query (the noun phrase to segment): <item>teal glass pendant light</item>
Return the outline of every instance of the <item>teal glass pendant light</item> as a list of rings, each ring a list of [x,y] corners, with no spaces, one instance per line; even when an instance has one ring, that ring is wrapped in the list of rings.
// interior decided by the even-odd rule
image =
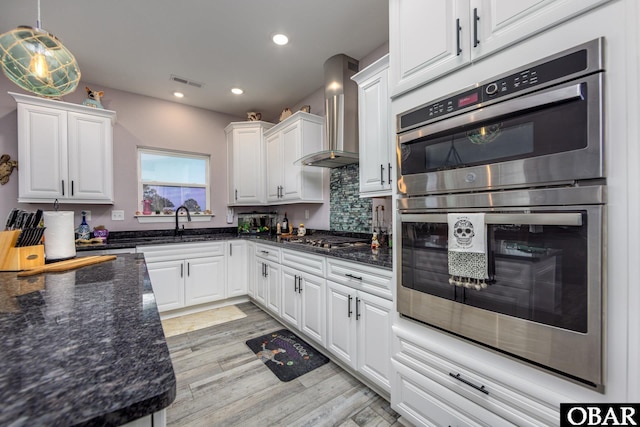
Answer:
[[[4,74],[13,82],[25,90],[44,97],[53,98],[59,98],[74,91],[80,82],[80,72],[75,57],[57,38],[40,27],[40,0],[38,0],[38,18],[36,22],[36,28],[21,26],[0,35],[0,61]]]

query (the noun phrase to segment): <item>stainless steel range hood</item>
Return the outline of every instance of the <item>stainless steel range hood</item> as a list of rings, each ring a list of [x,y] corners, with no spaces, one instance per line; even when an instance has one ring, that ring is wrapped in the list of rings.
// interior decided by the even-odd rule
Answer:
[[[294,163],[300,165],[333,168],[359,162],[358,133],[358,87],[351,77],[358,72],[359,62],[343,54],[338,54],[328,59],[324,65],[325,87],[325,113],[326,117],[325,138],[325,150],[307,155]]]

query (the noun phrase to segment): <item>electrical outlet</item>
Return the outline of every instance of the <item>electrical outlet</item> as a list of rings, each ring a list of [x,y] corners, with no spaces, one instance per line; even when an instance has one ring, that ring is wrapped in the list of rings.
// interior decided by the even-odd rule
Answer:
[[[91,211],[87,210],[85,210],[85,216],[87,221],[91,221],[92,217],[91,216]]]
[[[309,211],[310,210],[306,209],[305,208],[304,213],[305,220],[308,220],[309,218]]]
[[[123,221],[124,219],[124,210],[112,210],[112,214],[111,219],[115,221]]]

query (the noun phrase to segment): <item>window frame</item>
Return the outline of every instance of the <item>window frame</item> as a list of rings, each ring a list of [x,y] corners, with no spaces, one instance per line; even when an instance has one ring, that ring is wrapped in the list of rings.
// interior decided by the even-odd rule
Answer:
[[[205,191],[205,207],[201,207],[201,212],[190,212],[192,221],[205,221],[209,220],[214,216],[211,210],[211,182],[210,178],[211,166],[211,155],[207,154],[152,147],[137,146],[136,150],[137,162],[137,200],[140,202],[136,204],[135,215],[139,223],[148,222],[167,222],[174,221],[175,215],[175,209],[178,206],[172,208],[173,212],[170,214],[161,213],[157,214],[153,212],[149,215],[142,214],[142,201],[144,198],[144,185],[174,186],[179,187],[187,185],[196,188],[203,188]],[[186,184],[169,181],[160,181],[142,182],[142,153],[171,157],[181,157],[201,160],[205,160],[205,184],[193,183]],[[182,211],[180,217],[186,217]]]

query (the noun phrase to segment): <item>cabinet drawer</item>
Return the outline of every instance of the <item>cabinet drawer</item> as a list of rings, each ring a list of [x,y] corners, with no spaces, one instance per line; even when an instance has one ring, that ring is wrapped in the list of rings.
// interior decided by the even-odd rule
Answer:
[[[426,378],[415,371],[393,359],[392,361],[395,377],[392,383],[391,403],[393,408],[416,425],[447,426],[513,426],[510,422],[469,401],[455,392]]]
[[[206,242],[188,243],[144,246],[140,246],[135,249],[139,253],[143,253],[147,262],[153,262],[197,257],[218,256],[223,256],[225,252],[225,242],[219,241],[217,242]]]
[[[280,263],[280,249],[273,246],[264,244],[256,243],[255,250],[255,255],[260,258],[276,262],[276,263]]]
[[[423,347],[402,336],[398,329],[394,328],[397,337],[398,351],[393,357],[393,365],[396,376],[402,375],[401,365],[414,373],[410,376],[413,381],[433,385],[429,387],[440,391],[430,391],[452,405],[465,409],[464,401],[468,405],[476,405],[490,410],[489,414],[498,418],[502,423],[495,424],[485,417],[480,418],[491,425],[505,425],[507,421],[519,426],[556,425],[560,417],[557,409],[519,390],[512,386],[489,377],[482,372],[455,362],[453,358],[432,349]],[[450,396],[445,396],[439,389],[445,389]],[[473,415],[480,413],[474,410]]]
[[[282,255],[282,264],[317,276],[324,277],[325,275],[325,257],[316,255],[289,250],[282,250],[281,257]]]
[[[392,299],[392,271],[368,266],[363,264],[355,263],[332,259],[328,259],[327,266],[327,279],[360,290],[388,299]]]

